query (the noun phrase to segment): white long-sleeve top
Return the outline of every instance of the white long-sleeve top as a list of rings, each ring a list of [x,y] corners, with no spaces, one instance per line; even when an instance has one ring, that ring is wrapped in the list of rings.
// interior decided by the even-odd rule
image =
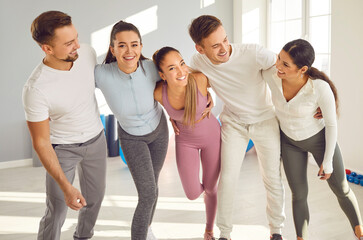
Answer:
[[[333,173],[333,166],[332,162],[337,140],[337,124],[335,98],[329,85],[326,81],[318,79],[313,80],[309,78],[307,82],[293,98],[287,102],[283,94],[282,84],[282,80],[277,76],[275,67],[272,68],[263,72],[263,77],[267,82],[271,90],[273,103],[275,107],[276,115],[279,121],[281,130],[290,138],[296,141],[306,140],[316,134],[325,127],[325,134],[326,146],[324,155],[323,166],[325,173]],[[313,117],[318,107],[320,107],[323,114],[323,119],[316,119]]]

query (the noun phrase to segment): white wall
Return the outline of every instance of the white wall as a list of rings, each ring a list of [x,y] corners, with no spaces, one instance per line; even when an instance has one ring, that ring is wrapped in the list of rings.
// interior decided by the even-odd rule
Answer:
[[[332,6],[331,51],[331,78],[337,86],[340,102],[340,117],[338,122],[339,126],[338,133],[338,139],[344,158],[346,168],[354,169],[363,174],[363,80],[363,73],[362,69],[363,63],[363,30],[362,26],[363,20],[363,0],[332,0]]]
[[[31,158],[31,143],[24,116],[21,99],[22,87],[35,66],[41,61],[43,54],[31,37],[30,30],[30,25],[34,18],[44,11],[53,10],[63,11],[72,16],[73,22],[79,33],[80,42],[91,43],[91,34],[122,19],[127,18],[151,7],[157,7],[157,29],[143,36],[143,52],[146,57],[151,57],[153,52],[160,47],[167,45],[173,46],[180,50],[187,62],[195,51],[194,45],[189,36],[187,29],[192,19],[204,14],[215,15],[221,19],[229,35],[233,37],[232,28],[232,0],[215,0],[211,5],[201,8],[201,0],[108,0],[104,1],[88,0],[65,0],[61,1],[49,0],[0,0],[0,51],[1,55],[0,62],[0,107],[1,111],[0,124],[0,162]],[[145,19],[143,23],[148,24],[149,19]]]

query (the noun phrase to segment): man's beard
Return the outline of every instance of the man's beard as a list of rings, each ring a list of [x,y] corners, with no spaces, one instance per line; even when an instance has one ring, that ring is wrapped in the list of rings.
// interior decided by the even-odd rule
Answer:
[[[73,57],[68,56],[66,59],[61,59],[62,61],[69,62],[75,62],[73,61],[77,60],[78,57],[78,53]]]

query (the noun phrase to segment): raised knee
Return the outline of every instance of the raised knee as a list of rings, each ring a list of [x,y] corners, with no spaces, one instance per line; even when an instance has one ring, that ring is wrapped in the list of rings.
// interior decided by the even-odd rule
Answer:
[[[201,193],[199,192],[186,191],[185,193],[187,198],[190,200],[194,200],[198,198],[199,197]]]

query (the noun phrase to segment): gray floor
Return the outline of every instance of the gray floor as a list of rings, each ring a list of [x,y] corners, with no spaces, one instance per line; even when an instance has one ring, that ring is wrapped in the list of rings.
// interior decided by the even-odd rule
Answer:
[[[0,238],[5,240],[20,239],[24,240],[35,239],[39,221],[44,212],[44,185],[45,177],[43,168],[24,167],[0,170]],[[205,219],[204,206],[202,197],[192,202],[185,198],[176,168],[174,146],[171,140],[167,159],[160,177],[160,196],[153,224],[153,231],[160,240],[172,239],[185,240],[193,240],[202,239]],[[108,159],[107,191],[95,230],[94,240],[111,240],[116,239],[123,240],[130,239],[130,223],[137,200],[136,191],[130,174],[126,166],[119,157]],[[255,152],[253,148],[246,156],[241,171],[238,188],[235,195],[234,229],[232,235],[233,240],[265,240],[269,239],[268,225],[265,214],[265,192],[259,172]],[[338,203],[325,182],[320,181],[316,176],[318,169],[315,165],[309,165],[309,174],[310,184],[309,203],[311,216],[310,227],[310,240],[341,240],[354,239],[349,223],[340,209]],[[284,231],[284,240],[290,240],[295,239],[291,210],[291,195],[284,176],[284,183],[286,191],[286,219]],[[62,239],[72,239],[72,235],[76,225],[77,212],[70,210],[63,228]],[[360,206],[363,206],[363,187],[350,184],[358,199]],[[77,177],[74,185],[79,186]],[[218,235],[217,226],[214,232]]]

